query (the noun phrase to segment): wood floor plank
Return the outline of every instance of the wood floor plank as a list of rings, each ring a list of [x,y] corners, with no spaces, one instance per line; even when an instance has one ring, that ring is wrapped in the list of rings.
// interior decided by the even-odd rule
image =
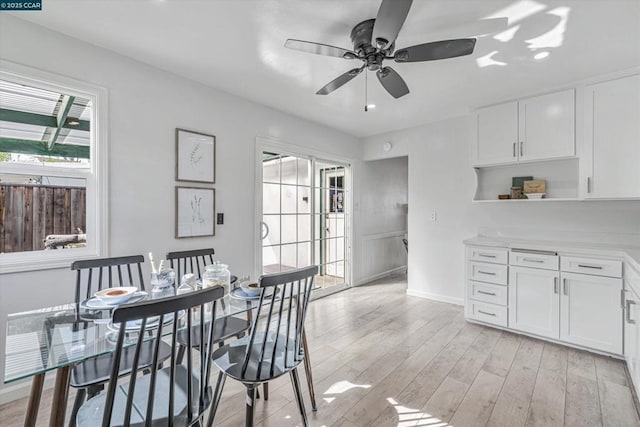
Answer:
[[[597,380],[595,360],[594,355],[585,351],[574,349],[568,349],[568,376],[578,376],[595,381]]]
[[[483,370],[504,377],[506,377],[510,369],[518,349],[520,346],[521,336],[507,332],[503,332],[494,348],[489,355],[485,363],[482,367]]]
[[[598,385],[596,380],[589,379],[571,372],[567,378],[566,403],[564,424],[567,426],[582,426],[586,427],[595,426],[602,426],[602,417],[600,407],[600,402],[598,392]]]
[[[610,357],[595,355],[594,358],[595,359],[596,371],[598,380],[603,380],[625,386],[629,386],[624,366],[622,361],[611,358]]]
[[[428,414],[444,422],[450,421],[458,407],[464,398],[470,388],[470,384],[453,379],[450,375],[443,380],[438,388],[427,402],[422,409],[423,413]]]
[[[455,413],[450,422],[454,426],[478,426],[485,425],[489,419],[504,381],[503,377],[484,371],[480,371]]]
[[[638,417],[638,413],[635,409],[634,404],[629,388],[620,384],[606,380],[600,379],[598,382],[598,387],[602,413],[603,426],[628,427],[638,427],[640,424]]]
[[[501,331],[487,328],[481,332],[477,338],[458,361],[449,374],[450,377],[464,383],[470,385],[474,382],[475,378],[482,367],[498,341],[502,333]]]
[[[526,421],[535,383],[544,345],[542,342],[525,337],[521,337],[520,345],[506,378],[487,425],[496,427],[508,425],[513,426],[524,426]]]
[[[568,361],[568,353],[566,348],[555,344],[545,343],[544,350],[541,359],[535,386],[525,426],[564,426],[566,388],[566,380]]]

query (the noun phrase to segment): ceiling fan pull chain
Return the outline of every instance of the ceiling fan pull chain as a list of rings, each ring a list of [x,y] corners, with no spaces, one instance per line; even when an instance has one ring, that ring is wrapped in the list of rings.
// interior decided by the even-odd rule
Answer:
[[[365,69],[365,103],[364,108],[365,112],[368,112],[368,70]]]

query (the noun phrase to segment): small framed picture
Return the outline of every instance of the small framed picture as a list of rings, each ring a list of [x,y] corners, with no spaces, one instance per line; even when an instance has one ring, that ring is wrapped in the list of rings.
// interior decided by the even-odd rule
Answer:
[[[215,136],[187,130],[176,128],[176,180],[180,181],[184,181],[208,183],[215,183]]]
[[[215,190],[207,188],[187,187],[176,186],[176,228],[175,237],[180,238],[210,236],[215,235],[215,224],[214,220],[215,214]]]

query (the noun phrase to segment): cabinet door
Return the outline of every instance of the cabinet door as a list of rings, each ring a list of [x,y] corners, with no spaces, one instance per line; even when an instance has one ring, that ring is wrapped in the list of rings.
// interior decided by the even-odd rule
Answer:
[[[554,271],[522,267],[510,267],[508,296],[509,302],[509,327],[517,330],[555,339],[559,339],[559,273]]]
[[[560,340],[616,354],[622,354],[623,314],[621,298],[622,284],[622,279],[563,272],[562,278]]]
[[[560,92],[524,99],[519,102],[519,144],[518,151],[520,161],[547,159],[575,156],[575,94],[574,89]]]
[[[640,304],[640,300],[633,290],[628,287],[625,291],[625,312],[624,335],[624,354],[628,369],[636,390],[640,390]]]
[[[477,132],[475,149],[473,161],[475,166],[482,166],[517,162],[518,120],[518,107],[517,101],[479,109],[476,113],[476,120]]]
[[[586,87],[585,95],[586,109],[585,132],[587,148],[591,157],[591,174],[587,178],[587,197],[596,198],[640,197],[640,127],[640,74],[619,79]]]

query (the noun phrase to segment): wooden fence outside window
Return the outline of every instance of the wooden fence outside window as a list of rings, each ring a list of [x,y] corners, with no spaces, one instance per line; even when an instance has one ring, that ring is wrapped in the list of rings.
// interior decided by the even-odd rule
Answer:
[[[51,186],[32,184],[6,184],[0,183],[0,252],[6,253],[15,252],[33,251],[45,249],[44,239],[49,235],[66,235],[86,232],[86,189],[82,187],[71,187]]]

